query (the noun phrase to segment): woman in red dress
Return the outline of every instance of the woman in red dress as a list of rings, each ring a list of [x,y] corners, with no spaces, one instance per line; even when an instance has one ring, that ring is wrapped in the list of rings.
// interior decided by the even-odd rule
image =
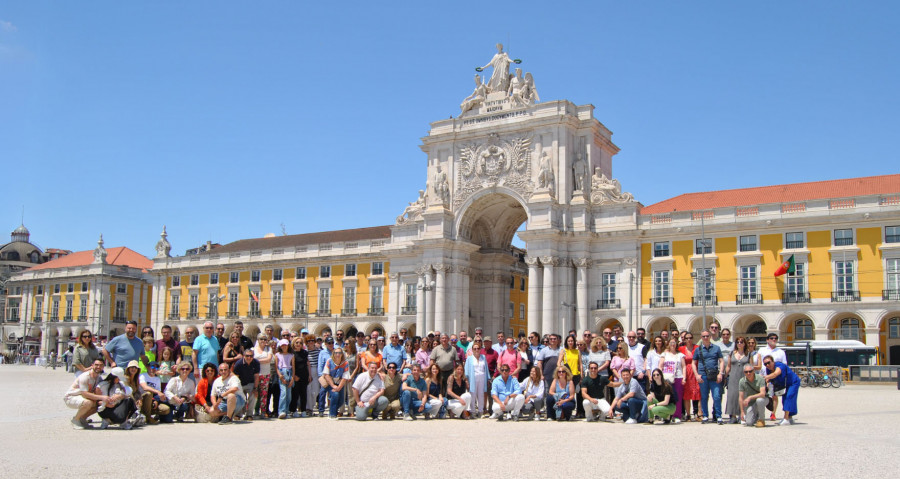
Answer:
[[[684,345],[678,349],[684,356],[685,365],[683,389],[683,407],[684,421],[690,420],[691,405],[693,402],[694,421],[700,421],[699,407],[700,393],[699,384],[692,366],[693,360],[693,356],[697,347],[693,342],[693,334],[689,332],[684,335]]]

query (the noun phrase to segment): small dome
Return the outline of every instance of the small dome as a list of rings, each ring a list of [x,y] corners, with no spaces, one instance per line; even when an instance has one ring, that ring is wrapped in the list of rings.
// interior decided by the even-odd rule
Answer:
[[[30,235],[30,233],[28,229],[22,224],[11,233],[14,234],[23,234]]]

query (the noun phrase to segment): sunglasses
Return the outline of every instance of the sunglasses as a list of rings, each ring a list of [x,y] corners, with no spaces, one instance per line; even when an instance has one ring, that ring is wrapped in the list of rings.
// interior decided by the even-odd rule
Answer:
[[[744,371],[744,374],[749,374],[753,373],[753,371]]]

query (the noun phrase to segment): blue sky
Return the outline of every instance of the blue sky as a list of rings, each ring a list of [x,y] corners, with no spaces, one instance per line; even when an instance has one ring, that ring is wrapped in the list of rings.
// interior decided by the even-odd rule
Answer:
[[[284,230],[289,234],[389,224],[424,185],[426,159],[418,147],[431,122],[458,114],[460,100],[470,93],[473,68],[489,61],[499,40],[532,72],[542,99],[594,104],[596,117],[614,132],[613,141],[623,150],[614,158],[613,175],[645,205],[687,192],[898,173],[895,138],[900,127],[900,2],[691,2],[515,2],[510,4],[478,2],[347,2],[332,4],[286,1],[246,2],[28,2],[0,2],[0,159],[4,194],[0,206],[0,235],[18,227],[22,206],[33,241],[45,248],[91,249],[102,231],[109,246],[126,246],[150,256],[163,224],[178,255],[208,240],[222,243]]]

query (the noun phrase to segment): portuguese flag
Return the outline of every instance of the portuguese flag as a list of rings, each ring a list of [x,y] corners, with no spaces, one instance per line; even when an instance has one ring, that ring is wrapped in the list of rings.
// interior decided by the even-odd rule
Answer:
[[[781,276],[787,273],[795,273],[795,264],[794,255],[792,255],[775,271],[774,276],[776,277]]]
[[[259,302],[259,298],[258,297],[254,292],[253,290],[249,290],[250,295],[253,300],[258,303]],[[792,269],[793,271],[793,267],[792,265]]]

